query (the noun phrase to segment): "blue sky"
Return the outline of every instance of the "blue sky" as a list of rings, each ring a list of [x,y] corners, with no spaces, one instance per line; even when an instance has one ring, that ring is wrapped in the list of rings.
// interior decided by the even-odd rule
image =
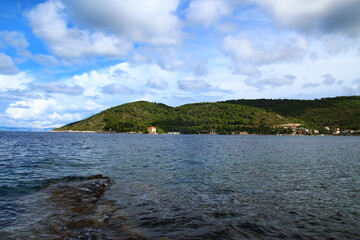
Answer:
[[[47,0],[2,0],[0,11],[0,126],[11,127],[53,128],[82,119],[110,107],[133,101],[144,100],[176,106],[186,103],[235,99],[274,98],[310,99],[348,95],[360,95],[360,1],[356,0],[144,0]]]

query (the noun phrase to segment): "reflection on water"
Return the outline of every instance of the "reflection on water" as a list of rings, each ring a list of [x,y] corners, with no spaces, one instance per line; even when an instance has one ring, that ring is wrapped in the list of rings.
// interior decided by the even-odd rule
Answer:
[[[0,133],[0,239],[360,239],[360,162],[359,137],[299,137],[277,136],[242,136],[152,135],[33,133]]]

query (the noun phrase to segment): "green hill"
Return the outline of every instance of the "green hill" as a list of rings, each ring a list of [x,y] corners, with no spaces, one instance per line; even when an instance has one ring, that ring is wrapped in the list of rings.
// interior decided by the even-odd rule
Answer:
[[[251,106],[256,107],[272,111],[283,116],[300,120],[308,126],[312,128],[320,128],[322,129],[326,126],[333,128],[339,127],[342,129],[349,129],[356,130],[360,129],[360,96],[351,96],[347,97],[326,98],[313,100],[281,100],[267,99],[245,100],[230,100],[223,103]]]
[[[168,120],[167,119],[171,116],[173,112],[172,108],[163,104],[152,103],[144,101],[140,101],[138,102],[128,103],[108,109],[86,119],[66,125],[66,126],[54,130],[57,131],[71,130],[78,131],[103,131],[126,132],[142,132],[146,131],[146,128],[150,126],[155,122]]]
[[[229,134],[244,131],[251,133],[271,134],[282,133],[291,133],[291,129],[275,128],[273,126],[284,124],[300,123],[309,128],[324,130],[325,125],[333,129],[338,127],[342,129],[349,129],[356,130],[360,129],[360,96],[353,96],[351,97],[344,97],[328,98],[312,100],[279,100],[267,99],[245,100],[230,100],[225,102],[188,104],[177,107],[172,107],[158,103],[152,103],[144,101],[129,103],[114,107],[106,110],[81,121],[76,122],[54,130],[57,131],[97,131],[120,132],[146,132],[147,127],[152,126],[156,126],[159,132],[178,131],[184,133],[199,133],[206,134],[215,132],[222,134]]]
[[[183,133],[208,133],[213,132],[227,134],[232,132],[247,131],[254,133],[274,133],[281,132],[285,133],[285,129],[279,129],[275,130],[271,128],[274,125],[294,122],[293,121],[272,112],[254,107],[235,104],[223,103],[205,103],[189,104],[178,107],[170,107],[163,104],[141,101],[121,105],[108,109],[98,114],[92,116],[84,120],[73,123],[54,130],[57,131],[64,131],[68,130],[79,131],[101,131],[124,132],[146,132],[146,128],[150,126],[154,126],[158,128],[158,132],[179,131]]]

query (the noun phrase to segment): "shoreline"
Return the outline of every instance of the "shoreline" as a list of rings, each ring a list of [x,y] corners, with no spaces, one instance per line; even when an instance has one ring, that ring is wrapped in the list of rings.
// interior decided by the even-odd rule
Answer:
[[[208,134],[188,134],[184,133],[176,134],[162,133],[152,134],[136,132],[122,132],[102,131],[93,131],[85,130],[87,131],[75,130],[65,130],[61,131],[57,130],[52,130],[47,132],[56,133],[91,133],[112,134],[134,134],[155,135],[212,135],[233,136],[316,136],[320,137],[329,136],[342,136],[359,137],[360,135],[351,135],[331,134],[312,134],[308,135],[304,134],[212,134],[214,133]]]

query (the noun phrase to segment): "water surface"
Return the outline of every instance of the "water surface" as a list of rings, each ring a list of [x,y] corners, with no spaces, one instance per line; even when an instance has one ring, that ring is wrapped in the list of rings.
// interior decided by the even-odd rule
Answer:
[[[158,239],[162,238],[177,239],[360,239],[360,137],[230,136],[190,135],[138,135],[116,134],[52,133],[0,133],[0,239]],[[113,183],[104,185],[103,180],[86,178],[98,174],[109,177]]]

